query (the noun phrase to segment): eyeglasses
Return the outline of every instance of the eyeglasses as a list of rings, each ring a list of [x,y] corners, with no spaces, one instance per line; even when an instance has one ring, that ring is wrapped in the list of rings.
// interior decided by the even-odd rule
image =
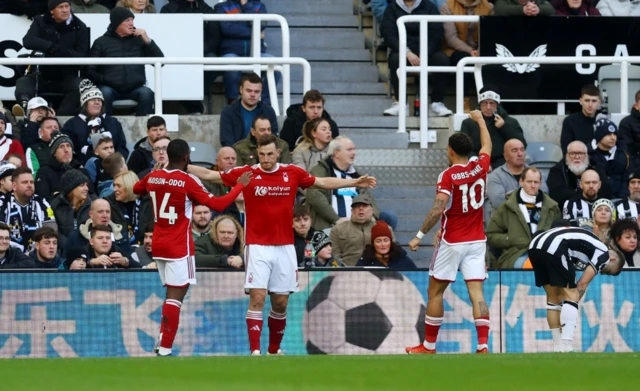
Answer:
[[[167,151],[167,147],[155,147],[157,148],[153,148],[152,151],[157,153],[160,152],[165,152]]]
[[[586,156],[587,153],[583,152],[568,152],[568,155],[571,157],[581,157]]]
[[[11,240],[11,238],[9,237],[0,237],[0,242],[10,242]]]

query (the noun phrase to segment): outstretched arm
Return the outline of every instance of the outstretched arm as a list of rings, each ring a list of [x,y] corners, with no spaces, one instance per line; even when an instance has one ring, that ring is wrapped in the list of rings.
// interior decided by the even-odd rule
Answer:
[[[223,182],[219,172],[207,169],[206,168],[194,165],[188,165],[187,172],[196,176],[201,180],[212,182],[218,184],[222,184]]]
[[[409,246],[412,251],[417,251],[421,240],[425,233],[429,231],[440,219],[442,215],[449,200],[449,195],[442,193],[438,193],[435,198],[434,203],[431,209],[427,215],[419,232],[417,233],[415,238],[410,241]]]
[[[327,190],[332,190],[341,188],[352,187],[356,187],[374,189],[376,186],[376,178],[365,175],[355,179],[348,179],[328,177],[317,177],[312,187]]]

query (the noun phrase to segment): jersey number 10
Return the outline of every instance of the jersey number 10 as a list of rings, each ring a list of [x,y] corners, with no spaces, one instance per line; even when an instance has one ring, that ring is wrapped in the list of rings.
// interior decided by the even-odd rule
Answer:
[[[483,178],[481,178],[476,181],[470,186],[467,184],[460,185],[459,188],[462,193],[462,212],[469,212],[469,203],[472,208],[476,210],[482,207],[484,202],[485,196],[485,182]],[[479,192],[479,200],[476,200],[477,196],[476,187],[478,186],[480,187]]]
[[[158,210],[156,198],[156,193],[153,191],[149,192],[153,207],[154,215],[154,222],[157,222],[158,217],[160,218],[169,220],[170,225],[174,225],[178,216],[175,212],[175,207],[172,206],[167,209],[167,205],[171,194],[166,192],[163,197],[161,205],[159,210]]]

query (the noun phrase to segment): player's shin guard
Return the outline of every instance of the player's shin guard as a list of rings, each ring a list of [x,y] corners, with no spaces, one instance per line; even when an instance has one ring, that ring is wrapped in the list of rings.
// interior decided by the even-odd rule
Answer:
[[[443,317],[431,317],[427,315],[425,317],[425,339],[424,344],[425,348],[431,350],[435,349],[439,329],[443,322]]]
[[[478,344],[477,351],[488,348],[488,341],[490,326],[490,320],[488,316],[483,316],[474,319],[475,326],[477,331]]]
[[[560,315],[560,319],[562,327],[562,340],[565,345],[566,351],[572,344],[573,338],[577,321],[578,311],[578,303],[573,301],[565,300],[563,304],[562,310]]]
[[[268,320],[269,334],[269,342],[268,353],[274,354],[277,353],[280,348],[281,342],[283,338],[286,325],[286,313],[277,313],[273,311],[270,311]]]
[[[246,320],[249,339],[250,347],[250,352],[259,351],[260,349],[260,339],[263,326],[263,315],[261,311],[254,311],[248,310],[246,316]]]
[[[178,329],[180,313],[182,303],[179,300],[167,299],[164,303],[162,309],[162,316],[160,330],[161,333],[160,348],[171,349]]]

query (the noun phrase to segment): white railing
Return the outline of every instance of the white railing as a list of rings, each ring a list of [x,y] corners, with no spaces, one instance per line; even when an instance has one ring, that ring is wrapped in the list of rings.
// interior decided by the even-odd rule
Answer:
[[[155,114],[162,115],[162,65],[166,64],[179,65],[204,64],[208,69],[220,71],[254,69],[255,65],[255,58],[249,57],[205,58],[196,57],[192,58],[167,57],[157,58],[93,58],[0,58],[0,65],[87,65],[154,65]],[[303,69],[303,94],[311,89],[311,68],[309,63],[305,58],[293,57],[286,58],[276,57],[263,57],[259,59],[260,64],[265,65],[268,72],[268,80],[272,102],[277,102],[277,98],[273,99],[275,92],[275,79],[273,73],[277,65],[287,66],[292,65],[300,65]],[[285,76],[283,73],[283,81]]]
[[[265,69],[260,65],[267,64],[261,56],[261,22],[273,21],[279,23],[282,37],[282,58],[286,59],[290,58],[290,34],[288,22],[282,15],[274,14],[203,14],[203,21],[210,21],[230,22],[235,21],[252,21],[251,56],[253,67],[240,67],[225,69],[217,68],[205,65],[204,71],[225,70],[246,70],[253,71],[259,75],[260,71]],[[282,68],[275,68],[282,73],[283,113],[290,105],[290,97],[291,93],[290,82],[290,63],[283,62]],[[268,75],[268,86],[270,94],[272,106],[277,115],[280,113],[278,100],[274,98],[276,88],[275,79],[271,80]],[[273,70],[271,70],[271,78],[273,78]],[[230,64],[240,64],[237,61]]]
[[[463,81],[465,72],[468,64],[474,64],[476,70],[480,69],[481,65],[497,65],[513,63],[525,64],[529,64],[533,63],[538,64],[610,64],[621,63],[621,73],[620,78],[621,82],[620,97],[621,113],[612,113],[612,118],[616,123],[622,117],[628,115],[628,66],[633,63],[640,63],[640,56],[613,57],[609,56],[580,57],[576,56],[558,56],[556,57],[541,57],[537,58],[527,57],[511,57],[507,58],[487,57],[467,57],[460,60],[456,67],[456,111],[454,117],[454,130],[459,130],[462,122],[468,115],[464,113],[464,105],[463,101],[464,93]],[[479,70],[476,75],[476,80],[482,81],[481,77],[478,79]]]
[[[420,73],[420,86],[419,94],[425,105],[421,107],[420,118],[420,148],[428,148],[428,75],[429,72],[443,72],[452,73],[457,71],[455,66],[444,67],[440,66],[428,66],[427,62],[428,44],[428,22],[479,22],[479,16],[457,16],[427,15],[413,16],[410,15],[401,17],[397,20],[397,24],[399,35],[399,66],[398,73],[399,81],[398,102],[400,108],[398,118],[398,133],[406,133],[406,121],[405,110],[407,99],[406,93],[407,87],[406,83],[407,73]],[[419,66],[407,66],[406,62],[407,48],[407,35],[405,23],[420,23],[420,50],[421,62]],[[473,72],[473,68],[469,67],[464,70],[466,72]]]

